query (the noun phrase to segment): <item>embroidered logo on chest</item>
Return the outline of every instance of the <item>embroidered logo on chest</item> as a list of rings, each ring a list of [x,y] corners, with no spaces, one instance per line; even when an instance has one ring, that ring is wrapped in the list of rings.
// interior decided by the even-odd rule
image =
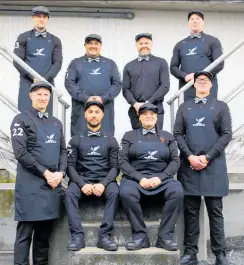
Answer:
[[[46,137],[49,139],[44,142],[48,144],[53,144],[57,142],[54,140],[53,141],[54,135],[54,134],[51,135]]]
[[[195,52],[197,48],[198,47],[193,47],[195,48],[189,49],[189,52],[185,55],[189,56],[191,55],[195,55],[198,53]]]
[[[206,124],[202,123],[204,121],[205,117],[198,119],[196,119],[196,123],[194,124],[193,125],[193,126],[198,127],[204,127],[205,125]]]
[[[148,151],[148,154],[150,154],[143,159],[152,160],[157,160],[157,158],[153,156],[159,151],[157,150],[155,151],[150,152],[152,151]]]
[[[36,49],[36,52],[32,54],[35,56],[45,56],[45,54],[43,52],[45,48],[40,48],[42,49]]]
[[[89,74],[94,75],[99,75],[102,73],[98,71],[100,71],[100,68],[96,68],[98,69],[93,69],[91,73]]]
[[[86,154],[89,155],[94,155],[92,156],[96,155],[94,156],[100,156],[100,153],[97,152],[100,147],[101,146],[97,146],[95,147],[91,147],[91,152]]]

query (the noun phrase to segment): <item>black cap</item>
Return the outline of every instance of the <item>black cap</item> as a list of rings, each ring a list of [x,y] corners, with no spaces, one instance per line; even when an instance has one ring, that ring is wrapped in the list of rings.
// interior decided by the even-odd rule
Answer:
[[[204,15],[201,11],[195,10],[188,13],[188,21],[192,15],[195,14],[202,18],[204,21]]]
[[[47,82],[43,81],[36,81],[38,82],[34,82],[30,87],[30,92],[32,92],[36,90],[37,89],[41,88],[45,88],[49,90],[51,94],[52,90],[51,84],[50,86]]]
[[[195,81],[196,80],[198,76],[203,75],[207,76],[212,83],[213,79],[213,76],[210,72],[204,71],[198,71],[200,72],[196,72],[194,75],[194,83]]]
[[[48,8],[47,8],[43,6],[36,6],[38,7],[34,7],[32,10],[32,15],[41,14],[47,15],[48,17],[50,16],[50,12],[49,12]]]
[[[96,40],[100,42],[101,44],[102,42],[102,37],[100,35],[96,34],[91,34],[85,37],[85,43],[87,43],[91,41],[92,40]]]
[[[156,113],[157,115],[158,113],[158,107],[150,103],[146,103],[144,104],[140,107],[138,112],[139,114],[139,115],[148,110],[150,110]]]
[[[95,105],[98,106],[104,113],[104,106],[101,102],[94,100],[92,101],[90,101],[86,102],[84,109],[85,111],[91,106]]]
[[[135,37],[135,41],[137,42],[140,38],[145,37],[151,40],[152,40],[152,34],[148,33],[139,33],[141,34],[137,34]]]

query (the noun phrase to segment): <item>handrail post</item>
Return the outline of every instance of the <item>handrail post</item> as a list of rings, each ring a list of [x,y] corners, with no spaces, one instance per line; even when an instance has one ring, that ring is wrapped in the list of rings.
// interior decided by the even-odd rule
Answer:
[[[174,117],[175,119],[174,114],[174,102],[171,102],[170,107],[170,115],[171,129],[172,134],[173,133],[174,125]]]

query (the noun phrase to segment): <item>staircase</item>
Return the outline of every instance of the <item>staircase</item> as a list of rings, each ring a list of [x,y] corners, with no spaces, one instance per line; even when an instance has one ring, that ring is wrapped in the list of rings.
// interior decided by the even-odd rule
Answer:
[[[81,205],[80,209],[83,218],[82,223],[85,233],[86,248],[76,252],[68,252],[67,247],[69,235],[67,215],[65,214],[63,218],[59,220],[55,228],[52,239],[50,257],[50,264],[55,265],[126,265],[174,265],[179,264],[180,253],[179,251],[171,252],[161,249],[155,247],[157,236],[159,223],[161,216],[162,206],[159,205],[151,207],[147,206],[144,207],[144,213],[149,237],[152,247],[147,249],[143,249],[139,251],[128,251],[125,249],[125,245],[131,238],[131,229],[127,218],[120,207],[115,219],[115,223],[112,237],[119,246],[118,251],[111,252],[96,248],[99,229],[104,211],[104,203],[100,201],[86,201]]]

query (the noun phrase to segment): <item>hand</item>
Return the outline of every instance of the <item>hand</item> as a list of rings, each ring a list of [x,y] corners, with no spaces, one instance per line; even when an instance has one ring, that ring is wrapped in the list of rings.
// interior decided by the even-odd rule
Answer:
[[[138,112],[140,107],[144,104],[146,103],[144,102],[136,102],[133,106],[135,109],[138,114]]]
[[[210,162],[206,159],[206,155],[200,155],[199,158],[202,163],[207,164]]]
[[[101,97],[100,96],[96,96],[96,99],[95,100],[103,104],[103,101]]]
[[[93,194],[99,197],[102,195],[105,189],[105,186],[103,184],[99,183],[98,184],[94,184],[94,187]]]
[[[90,101],[97,101],[101,103],[103,103],[103,101],[101,97],[99,96],[90,96],[87,101],[89,102]]]
[[[35,77],[34,79],[33,77],[33,81],[34,83],[40,81],[40,79]]]
[[[150,188],[150,183],[149,179],[145,178],[142,178],[139,183],[141,187],[144,187],[142,188],[146,189]]]
[[[188,82],[192,80],[193,78],[194,80],[194,73],[192,73],[188,74],[185,78],[185,81]]]
[[[59,185],[63,178],[63,173],[61,172],[56,172],[54,173],[53,174],[53,178],[51,182],[54,182],[55,184],[55,188]]]
[[[93,194],[93,192],[94,186],[91,184],[85,184],[81,189],[81,190],[84,194],[88,196]]]
[[[96,100],[96,96],[90,96],[87,101],[87,102]]]
[[[150,183],[150,188],[153,188],[157,186],[161,183],[161,179],[160,181],[159,177],[154,177],[149,179]]]
[[[54,189],[55,189],[56,185],[56,184],[53,180],[54,173],[50,172],[47,168],[47,171],[46,169],[43,175],[47,181],[47,182],[49,185],[50,186]]]
[[[188,158],[188,159],[190,163],[192,168],[196,170],[200,170],[204,169],[207,165],[201,162],[200,158],[198,156],[190,155]]]

